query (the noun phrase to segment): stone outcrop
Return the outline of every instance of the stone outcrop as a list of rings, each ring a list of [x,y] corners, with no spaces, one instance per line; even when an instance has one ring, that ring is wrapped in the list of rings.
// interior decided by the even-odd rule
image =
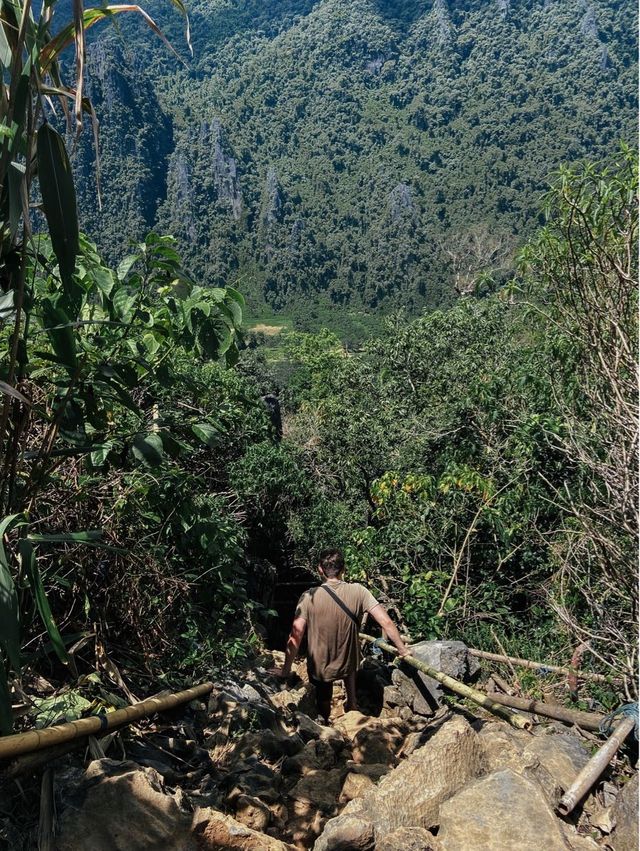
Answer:
[[[220,683],[206,707],[192,708],[183,733],[166,731],[166,725],[132,735],[126,746],[129,761],[100,759],[86,769],[56,769],[56,805],[60,815],[56,844],[57,851],[155,851],[289,851],[482,851],[557,851],[637,851],[637,774],[620,791],[610,780],[599,784],[571,819],[560,820],[555,813],[556,803],[590,756],[580,736],[548,726],[527,734],[495,719],[479,718],[472,724],[461,714],[444,705],[428,719],[403,704],[402,685],[395,685],[391,697],[401,704],[383,706],[380,718],[353,711],[336,717],[332,726],[321,725],[300,710],[311,694],[302,677],[295,688],[260,680],[256,674],[248,674],[245,681]],[[447,642],[448,662],[441,654],[440,663],[461,679],[473,676],[457,643]],[[366,681],[380,698],[391,677],[379,663],[372,663]],[[285,693],[292,706],[279,706],[274,698]]]
[[[466,645],[459,641],[423,641],[411,646],[411,653],[415,658],[446,674],[464,682],[474,682],[479,672],[479,666],[476,659],[468,654]],[[439,682],[406,665],[393,671],[392,678],[393,685],[399,690],[404,703],[415,713],[425,715],[432,715],[440,705],[444,694],[443,689]]]
[[[638,827],[639,814],[638,809],[638,799],[639,789],[638,774],[636,773],[624,786],[618,795],[612,809],[612,820],[614,824],[614,830],[608,841],[608,846],[615,851],[638,851],[639,844]]]
[[[343,813],[330,823],[332,833],[339,833],[340,825],[353,815],[373,825],[377,842],[397,829],[409,825],[426,828],[439,824],[439,806],[470,780],[480,774],[483,764],[482,749],[477,735],[464,718],[456,717],[437,731],[425,745],[417,750],[393,771],[381,779],[377,786],[363,797],[348,804]]]
[[[440,846],[437,839],[431,832],[419,827],[404,827],[396,830],[389,834],[387,837],[376,844],[375,851],[408,851],[439,851]]]
[[[541,851],[567,851],[568,847],[560,825],[541,790],[536,784],[509,769],[494,773],[474,782],[442,804],[439,817],[440,825],[438,840],[441,851],[477,851],[484,848],[493,851]]]

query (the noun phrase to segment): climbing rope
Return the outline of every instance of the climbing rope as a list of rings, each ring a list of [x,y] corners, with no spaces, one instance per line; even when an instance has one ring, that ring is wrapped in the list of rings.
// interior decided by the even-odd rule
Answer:
[[[639,737],[639,708],[637,702],[633,702],[622,705],[605,716],[600,725],[600,732],[606,734],[610,733],[612,729],[613,721],[620,716],[626,716],[633,717],[635,721],[634,734],[636,741]]]
[[[380,657],[383,655],[383,651],[379,643],[384,641],[384,637],[379,637],[373,642],[372,647],[372,653],[374,657]]]

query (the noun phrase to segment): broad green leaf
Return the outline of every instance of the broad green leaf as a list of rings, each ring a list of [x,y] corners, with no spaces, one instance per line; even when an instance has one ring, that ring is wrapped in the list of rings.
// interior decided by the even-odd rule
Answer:
[[[10,663],[14,670],[19,671],[20,667],[20,621],[18,599],[5,550],[3,537],[10,528],[24,524],[23,515],[16,514],[5,518],[0,526],[0,645],[7,655]]]
[[[12,62],[12,52],[4,30],[4,26],[0,25],[0,62],[5,69],[10,69]]]
[[[192,431],[203,443],[212,448],[218,445],[220,441],[221,429],[215,427],[207,423],[200,423],[192,425]]]
[[[22,188],[24,180],[25,170],[24,165],[16,162],[12,162],[9,167],[7,175],[9,192],[9,217],[10,231],[12,238],[16,235],[23,210],[22,195]]]
[[[121,282],[125,280],[131,269],[136,262],[139,258],[138,255],[129,255],[123,259],[119,265],[117,271],[117,276]]]
[[[136,300],[136,295],[131,293],[127,288],[121,287],[113,294],[112,301],[113,306],[116,313],[123,321],[127,322],[131,320]]]
[[[242,325],[243,313],[242,309],[240,305],[236,300],[231,299],[227,301],[227,306],[231,313],[235,326],[239,328]]]
[[[135,437],[133,442],[132,449],[134,456],[139,460],[151,466],[156,466],[162,462],[164,455],[164,451],[161,436],[157,433],[150,433],[146,434],[140,434]]]
[[[6,322],[7,321],[12,321],[15,316],[14,295],[15,295],[14,290],[9,290],[8,292],[1,295],[0,298],[0,321]]]
[[[31,407],[31,403],[24,395],[4,381],[0,381],[0,393],[2,393],[18,400],[28,407]]]
[[[52,614],[38,567],[32,543],[26,539],[20,539],[18,546],[21,561],[29,580],[37,608],[57,656],[64,664],[68,664],[70,660],[61,636]]]
[[[225,290],[226,295],[239,305],[242,309],[245,305],[245,300],[242,294],[234,288],[227,286]]]
[[[79,232],[74,183],[70,164],[62,137],[48,123],[44,123],[37,131],[37,149],[38,173],[44,212],[46,217],[53,250],[57,258],[65,291],[71,296],[73,288],[72,278],[75,268],[79,245]]]
[[[99,541],[103,538],[103,530],[86,530],[88,531],[76,532],[41,534],[35,533],[28,536],[28,540],[34,543],[51,543],[60,542],[89,543]]]
[[[113,447],[112,443],[109,442],[95,447],[91,453],[90,459],[93,466],[98,467],[102,466],[106,461],[109,453]]]
[[[159,349],[161,344],[155,335],[151,333],[146,333],[143,337],[143,341],[149,355],[154,355]]]
[[[109,296],[116,283],[115,275],[112,270],[101,267],[94,267],[91,271],[91,275],[97,287],[104,296]]]
[[[183,442],[178,440],[167,430],[163,429],[161,433],[163,447],[167,454],[174,458],[179,457],[182,453],[191,451],[191,447]]]
[[[50,726],[58,722],[67,722],[76,720],[91,708],[92,703],[76,691],[71,690],[64,693],[46,698],[33,698],[33,703],[36,709],[35,716],[35,728],[40,729]]]
[[[41,303],[45,328],[53,349],[61,364],[70,369],[75,369],[77,365],[75,340],[72,327],[72,323],[67,314],[63,309],[55,304],[49,299],[43,299]]]

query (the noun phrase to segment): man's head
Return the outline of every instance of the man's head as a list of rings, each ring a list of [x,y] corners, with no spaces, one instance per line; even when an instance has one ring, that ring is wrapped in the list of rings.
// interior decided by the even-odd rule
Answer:
[[[345,566],[344,557],[341,551],[337,549],[328,549],[320,552],[319,563],[319,571],[321,575],[328,579],[340,577],[344,571]]]

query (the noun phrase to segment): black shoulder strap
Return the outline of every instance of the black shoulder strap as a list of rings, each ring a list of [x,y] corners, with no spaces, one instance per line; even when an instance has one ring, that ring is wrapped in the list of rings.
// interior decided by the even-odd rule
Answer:
[[[360,627],[360,623],[357,617],[351,610],[328,585],[324,584],[319,586],[326,591],[335,602],[352,621],[358,630]]]

